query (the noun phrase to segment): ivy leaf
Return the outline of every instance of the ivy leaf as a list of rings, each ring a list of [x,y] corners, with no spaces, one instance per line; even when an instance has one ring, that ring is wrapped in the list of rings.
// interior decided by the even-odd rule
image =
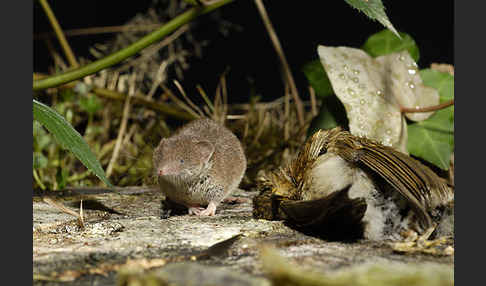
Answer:
[[[414,61],[417,62],[419,58],[419,50],[417,45],[413,38],[409,35],[405,33],[400,32],[401,39],[397,38],[390,30],[384,30],[370,36],[366,41],[362,48],[366,52],[373,57],[383,56],[388,54],[402,51],[407,50]]]
[[[447,122],[442,119],[449,117],[447,116],[439,116],[440,112],[444,114],[446,110],[438,112],[430,118],[424,121],[408,125],[408,150],[410,154],[426,160],[444,170],[448,170],[450,163],[450,157],[454,147],[454,137],[453,132],[448,131]]]
[[[377,20],[383,25],[387,28],[391,30],[399,39],[400,36],[391,23],[388,18],[385,12],[385,8],[381,0],[345,0],[348,4],[362,12],[366,15],[373,20]]]
[[[413,155],[426,160],[445,170],[449,169],[450,161],[450,156],[454,149],[454,106],[452,106],[438,111],[428,119],[420,122],[408,125],[408,131],[409,135],[408,144],[408,151]],[[443,73],[435,70],[428,69],[419,71],[425,85],[438,89],[441,102],[447,101],[454,98],[454,77],[447,73]]]
[[[322,98],[334,93],[331,84],[327,75],[320,61],[321,60],[315,60],[306,64],[302,69],[309,83],[312,87],[316,93],[316,95]]]
[[[104,171],[96,157],[91,151],[89,147],[82,137],[64,118],[51,108],[33,99],[33,111],[34,119],[43,125],[53,135],[56,140],[62,147],[71,151],[80,161],[109,187],[113,187],[112,185],[106,177]]]
[[[385,89],[388,90],[393,91],[394,97],[400,107],[412,108],[434,106],[439,105],[439,94],[437,89],[424,85],[416,63],[407,51],[402,51],[382,56],[380,56],[374,59],[383,65],[386,76],[384,79],[387,83],[388,88]],[[404,115],[409,119],[413,121],[421,121],[430,117],[434,112],[424,112],[422,113],[405,113]]]
[[[362,50],[348,47],[334,47],[318,46],[318,52],[322,65],[330,80],[334,92],[344,106],[349,123],[349,130],[353,135],[362,136],[378,141],[384,145],[391,146],[403,152],[407,152],[407,125],[399,106],[412,107],[436,106],[439,102],[439,96],[437,90],[428,86],[424,86],[415,63],[408,52],[404,51],[373,58]],[[414,120],[423,120],[431,116],[432,112],[427,113],[409,113],[413,116],[405,115]]]
[[[425,85],[435,88],[438,90],[440,98],[440,102],[448,101],[454,98],[454,77],[448,73],[440,72],[436,70],[430,69],[420,70],[420,75]]]
[[[321,129],[326,130],[331,129],[337,126],[348,126],[348,121],[346,117],[346,112],[344,107],[340,100],[335,96],[328,96],[322,100],[321,106],[318,115],[315,117],[313,119],[308,130],[307,137],[312,136],[317,130]]]

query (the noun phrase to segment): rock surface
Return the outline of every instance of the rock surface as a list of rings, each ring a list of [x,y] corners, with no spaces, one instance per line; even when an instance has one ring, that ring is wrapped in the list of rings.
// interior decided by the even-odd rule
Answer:
[[[231,285],[270,285],[262,269],[260,251],[262,245],[273,245],[283,257],[304,267],[324,273],[345,270],[350,267],[367,263],[383,264],[394,263],[413,265],[427,264],[452,270],[454,266],[454,256],[438,256],[419,253],[407,254],[395,253],[387,243],[366,241],[352,243],[330,242],[302,234],[285,226],[282,222],[252,219],[252,198],[257,193],[240,190],[233,195],[242,198],[238,204],[223,203],[214,217],[173,216],[163,220],[161,206],[163,196],[157,189],[147,189],[142,192],[131,194],[102,194],[83,198],[83,211],[85,215],[85,229],[79,227],[77,219],[58,210],[38,199],[33,200],[33,261],[34,285],[66,285],[113,285],[117,283],[124,285],[120,277],[126,274],[127,269],[137,269],[143,272],[171,267],[189,262],[196,267],[194,271],[201,272],[199,266],[210,267],[208,271],[222,271],[221,277],[226,277],[224,273],[230,272],[237,276],[225,281],[231,281]],[[213,245],[235,236],[241,235],[235,242],[218,248],[224,250],[217,252],[206,251]],[[78,212],[78,196],[60,200],[65,205]],[[195,276],[195,285],[203,285],[207,280],[198,280]],[[176,276],[184,271],[165,271]],[[183,281],[176,277],[171,277],[176,281]],[[103,204],[106,208],[99,210]],[[242,278],[236,279],[239,274]]]

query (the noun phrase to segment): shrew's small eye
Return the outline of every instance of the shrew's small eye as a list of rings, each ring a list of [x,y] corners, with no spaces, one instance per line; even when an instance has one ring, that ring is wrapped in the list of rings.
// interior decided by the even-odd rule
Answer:
[[[182,159],[180,159],[180,163],[184,163],[184,160]]]

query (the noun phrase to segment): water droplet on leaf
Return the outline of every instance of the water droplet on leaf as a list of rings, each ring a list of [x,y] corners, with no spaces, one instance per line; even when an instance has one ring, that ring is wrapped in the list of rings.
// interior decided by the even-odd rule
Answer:
[[[411,75],[417,74],[415,73],[417,72],[416,69],[408,69],[408,73]]]
[[[355,96],[356,93],[355,92],[352,88],[348,88],[347,90],[349,94],[349,95],[354,96]]]

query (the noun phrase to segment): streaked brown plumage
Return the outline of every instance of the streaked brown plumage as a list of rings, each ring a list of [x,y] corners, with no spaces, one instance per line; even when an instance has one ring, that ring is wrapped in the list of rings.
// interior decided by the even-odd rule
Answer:
[[[307,142],[297,157],[286,166],[268,176],[265,187],[271,190],[272,198],[284,214],[284,219],[300,227],[325,228],[329,221],[340,222],[344,225],[354,224],[363,219],[371,227],[384,233],[386,224],[393,220],[404,221],[404,216],[398,220],[394,217],[402,216],[403,210],[409,207],[412,211],[412,221],[420,232],[429,229],[436,224],[437,209],[453,200],[453,191],[430,169],[411,157],[396,150],[365,138],[355,136],[338,127],[330,130],[318,130]],[[263,214],[258,208],[258,200],[253,214],[258,217]],[[379,217],[381,225],[373,226],[373,217]],[[394,226],[396,231],[399,226],[397,221]],[[378,238],[370,234],[370,238]]]

